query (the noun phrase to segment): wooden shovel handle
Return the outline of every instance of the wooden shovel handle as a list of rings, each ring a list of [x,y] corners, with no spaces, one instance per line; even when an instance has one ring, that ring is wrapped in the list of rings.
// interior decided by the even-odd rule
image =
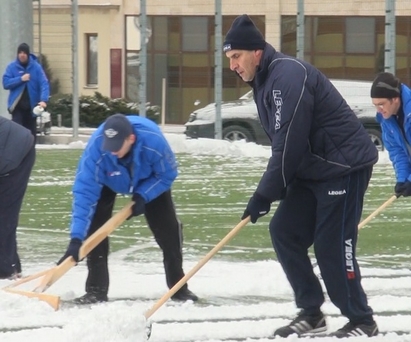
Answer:
[[[79,253],[80,261],[84,258],[100,243],[108,236],[131,215],[134,202],[130,202],[122,209],[114,215],[102,226],[88,238],[83,243],[80,249]],[[46,290],[72,268],[76,263],[74,259],[70,256],[64,260],[61,264],[51,269],[46,273],[41,282],[36,288],[34,292],[43,292]]]
[[[389,199],[373,212],[358,225],[358,229],[360,229],[364,227],[367,224],[376,216],[381,213],[381,212],[395,201],[398,197],[397,195],[393,195],[393,196],[389,198]]]
[[[194,275],[225,245],[250,221],[250,217],[243,220],[237,225],[202,259],[177,283],[162,297],[155,303],[151,309],[144,313],[146,320],[150,317],[169,299]]]

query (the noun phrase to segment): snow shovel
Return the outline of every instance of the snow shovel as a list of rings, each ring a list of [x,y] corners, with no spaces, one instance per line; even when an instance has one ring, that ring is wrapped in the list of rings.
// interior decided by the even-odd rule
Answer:
[[[146,320],[147,320],[169,299],[184,285],[188,282],[189,279],[193,276],[225,245],[248,223],[250,222],[250,217],[247,217],[235,226],[214,248],[208,252],[206,256],[202,259],[177,283],[154,304],[144,315]],[[151,330],[152,326],[149,321],[146,329],[147,337],[149,338],[151,334]]]
[[[23,278],[3,288],[4,291],[23,295],[28,297],[37,298],[42,301],[46,302],[56,310],[58,310],[60,302],[59,296],[42,293],[58,280],[74,266],[77,264],[71,256],[64,260],[61,264],[35,274]],[[102,241],[126,220],[132,213],[131,209],[134,203],[135,202],[130,202],[122,209],[114,215],[103,225],[95,232],[91,236],[85,240],[80,249],[79,257],[81,261]],[[31,291],[20,290],[15,287],[28,282],[39,278],[41,280],[38,285]]]

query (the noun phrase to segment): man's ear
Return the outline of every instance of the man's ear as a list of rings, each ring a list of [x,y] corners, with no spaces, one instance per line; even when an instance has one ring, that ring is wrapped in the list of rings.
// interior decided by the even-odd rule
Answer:
[[[131,143],[134,143],[137,139],[135,134],[131,134],[129,138]]]

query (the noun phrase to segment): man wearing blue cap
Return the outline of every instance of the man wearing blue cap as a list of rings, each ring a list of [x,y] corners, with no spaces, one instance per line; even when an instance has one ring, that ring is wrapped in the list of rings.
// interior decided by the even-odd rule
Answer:
[[[266,42],[258,29],[246,14],[235,19],[225,38],[223,49],[230,62],[230,69],[252,87],[261,123],[271,141],[272,155],[255,191],[249,200],[242,218],[250,217],[253,223],[270,211],[271,202],[281,201],[269,225],[273,247],[294,292],[296,304],[301,311],[288,325],[276,329],[273,335],[283,337],[323,332],[327,329],[325,317],[321,310],[324,299],[322,287],[314,272],[308,254],[308,249],[313,246],[329,298],[350,321],[331,335],[339,338],[362,335],[374,336],[379,333],[361,283],[361,274],[356,258],[357,229],[362,211],[364,195],[378,156],[376,148],[358,118],[328,79],[317,69],[310,64],[279,52]]]
[[[92,135],[80,160],[73,187],[73,208],[70,235],[71,239],[66,252],[59,263],[71,255],[77,262],[79,258],[79,251],[83,241],[109,220],[112,214],[117,193],[132,195],[132,199],[135,203],[132,209],[132,217],[144,214],[148,224],[158,244],[163,252],[166,281],[169,288],[173,287],[184,275],[182,264],[182,228],[176,214],[171,194],[171,187],[177,176],[177,166],[174,154],[157,124],[146,118],[116,114],[109,117]],[[108,264],[109,242],[107,237],[87,257],[88,275],[86,283],[86,294],[74,301],[80,304],[103,302],[108,300],[109,279]],[[171,299],[183,301],[190,300],[195,301],[199,298],[188,289],[186,283]]]

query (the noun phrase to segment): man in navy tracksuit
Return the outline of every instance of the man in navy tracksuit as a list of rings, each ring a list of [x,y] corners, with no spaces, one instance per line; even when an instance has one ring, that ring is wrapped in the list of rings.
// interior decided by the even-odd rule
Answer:
[[[21,264],[17,249],[17,239],[16,235],[20,211],[29,180],[30,174],[35,161],[35,150],[34,139],[30,131],[18,124],[10,120],[0,116],[0,279],[12,279],[21,276]]]
[[[131,216],[145,215],[149,227],[163,252],[166,281],[169,288],[173,287],[184,275],[182,264],[182,233],[181,224],[177,217],[171,194],[171,186],[177,176],[177,166],[174,154],[157,124],[148,119],[137,116],[125,116],[121,114],[116,114],[109,117],[92,135],[80,160],[73,187],[73,207],[70,238],[70,242],[66,252],[59,262],[70,256],[79,261],[79,250],[84,240],[111,218],[117,193],[131,194],[134,203]],[[109,242],[107,237],[87,256],[88,276],[86,283],[86,294],[75,301],[80,304],[103,302],[108,300],[109,279],[108,262]],[[183,301],[198,300],[197,296],[189,290],[186,283],[171,299]]]
[[[30,53],[29,46],[25,43],[18,45],[17,54],[17,58],[7,66],[6,70],[3,76],[3,88],[10,91],[8,99],[8,111],[12,116],[12,120],[25,127],[31,131],[35,139],[37,131],[36,122],[37,117],[33,112],[33,108],[38,105],[45,108],[49,97],[49,83],[41,65],[38,62],[36,56]]]
[[[401,83],[400,79],[390,73],[384,72],[377,75],[371,87],[371,95],[372,101],[377,110],[377,120],[380,124],[382,129],[384,145],[389,153],[390,160],[392,161],[396,176],[396,182],[394,190],[397,195],[406,197],[411,196],[411,89],[406,85]]]
[[[294,292],[297,307],[302,310],[289,325],[277,329],[273,334],[284,337],[294,334],[300,335],[326,330],[326,320],[320,309],[324,301],[321,285],[313,270],[308,254],[308,248],[313,244],[315,253],[328,294],[331,300],[349,320],[346,325],[331,335],[338,337],[362,335],[373,336],[379,333],[361,283],[361,274],[356,258],[357,227],[361,217],[364,196],[372,173],[372,169],[378,158],[378,152],[362,125],[340,94],[321,72],[309,64],[278,52],[266,41],[248,16],[243,15],[236,18],[226,36],[223,49],[230,61],[230,68],[252,87],[262,126],[271,140],[272,156],[254,194],[249,201],[242,218],[250,216],[252,222],[267,214],[273,201],[280,201],[269,227],[272,241],[275,251]]]

